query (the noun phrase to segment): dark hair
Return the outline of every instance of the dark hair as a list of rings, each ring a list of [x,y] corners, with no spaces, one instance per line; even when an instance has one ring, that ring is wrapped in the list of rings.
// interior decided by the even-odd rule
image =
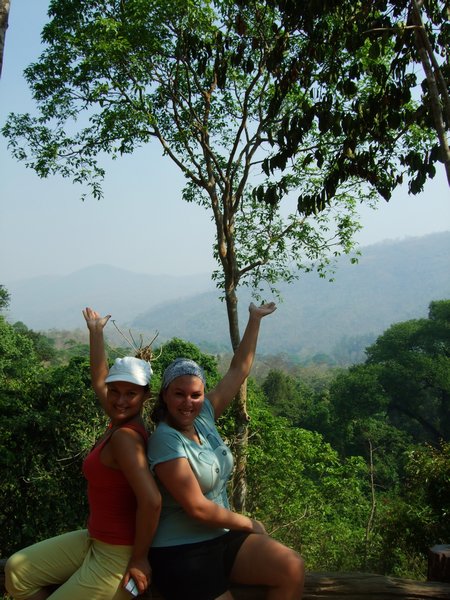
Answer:
[[[167,414],[167,406],[164,400],[163,395],[163,390],[161,389],[159,393],[156,401],[153,407],[151,412],[150,417],[153,423],[157,424],[164,420]]]

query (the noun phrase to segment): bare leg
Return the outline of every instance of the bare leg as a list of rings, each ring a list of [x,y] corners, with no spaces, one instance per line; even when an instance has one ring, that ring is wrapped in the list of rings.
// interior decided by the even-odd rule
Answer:
[[[304,583],[304,561],[297,553],[264,534],[251,534],[241,547],[236,557],[230,577],[231,581],[249,585],[263,585],[268,586],[267,600],[301,600]]]
[[[233,597],[229,591],[228,591],[223,594],[215,599],[216,600],[233,600]]]

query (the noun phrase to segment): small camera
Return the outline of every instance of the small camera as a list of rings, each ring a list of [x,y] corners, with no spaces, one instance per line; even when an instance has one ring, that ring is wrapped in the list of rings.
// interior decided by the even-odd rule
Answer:
[[[130,578],[125,588],[133,597],[135,597],[139,595],[139,592],[136,583],[133,578]]]

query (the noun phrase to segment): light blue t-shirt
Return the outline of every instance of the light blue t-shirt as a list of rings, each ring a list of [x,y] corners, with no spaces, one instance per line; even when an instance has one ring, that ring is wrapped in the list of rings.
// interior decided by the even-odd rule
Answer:
[[[178,458],[187,458],[205,497],[229,509],[226,487],[233,468],[233,458],[229,449],[224,443],[215,427],[213,406],[206,397],[201,411],[193,424],[201,441],[201,446],[164,422],[160,422],[150,437],[148,448],[148,455],[151,469],[154,473],[155,465]],[[152,543],[153,547],[171,546],[198,542],[214,538],[225,533],[227,529],[211,527],[189,517],[156,477],[156,480],[162,496],[162,509],[158,527]]]

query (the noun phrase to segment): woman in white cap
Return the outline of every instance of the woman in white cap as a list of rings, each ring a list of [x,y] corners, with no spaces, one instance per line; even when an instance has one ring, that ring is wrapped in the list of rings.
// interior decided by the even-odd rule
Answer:
[[[6,588],[15,600],[43,600],[50,597],[54,600],[129,600],[131,590],[141,594],[150,584],[151,571],[148,559],[148,551],[158,522],[161,505],[161,496],[149,470],[146,453],[148,437],[142,417],[142,407],[149,394],[149,384],[152,372],[148,362],[132,357],[117,359],[109,371],[104,348],[103,329],[110,317],[102,317],[90,307],[83,311],[90,334],[91,376],[93,388],[110,422],[107,430],[84,460],[82,469],[88,484],[89,517],[87,529],[71,532],[38,543],[14,554],[6,564]],[[58,589],[52,593],[47,587],[59,584]]]
[[[205,378],[202,368],[192,360],[181,358],[172,362],[165,370],[160,394],[152,415],[153,420],[159,424],[149,440],[149,461],[162,495],[162,508],[160,520],[150,551],[150,559],[155,584],[166,600],[231,600],[232,596],[229,590],[231,583],[267,586],[267,598],[274,600],[301,600],[304,579],[304,566],[302,558],[295,552],[270,537],[261,523],[249,517],[230,510],[226,490],[227,483],[233,467],[232,455],[217,431],[214,422],[225,410],[250,372],[254,357],[261,319],[275,310],[273,302],[256,307],[252,302],[249,309],[249,320],[241,342],[232,359],[229,370],[215,388],[205,394]]]

